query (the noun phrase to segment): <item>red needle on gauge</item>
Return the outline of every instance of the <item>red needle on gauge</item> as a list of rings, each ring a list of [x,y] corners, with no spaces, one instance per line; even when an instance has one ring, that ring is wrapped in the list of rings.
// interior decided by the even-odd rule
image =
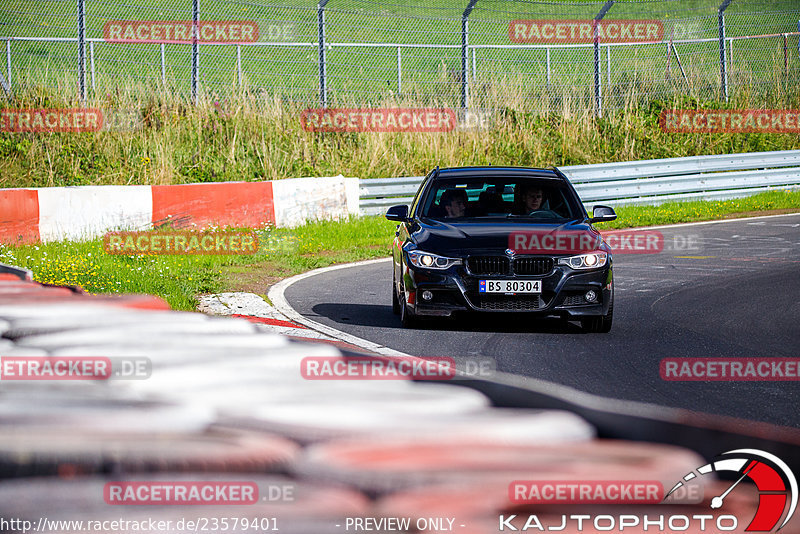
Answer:
[[[725,491],[722,495],[714,497],[711,501],[711,508],[714,509],[720,508],[723,504],[724,499],[745,477],[757,464],[757,462],[753,462],[753,463],[742,475],[734,484]]]

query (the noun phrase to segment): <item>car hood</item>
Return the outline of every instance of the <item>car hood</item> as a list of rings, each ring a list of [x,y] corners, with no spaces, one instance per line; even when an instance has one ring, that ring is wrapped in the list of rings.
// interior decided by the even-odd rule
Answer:
[[[490,221],[446,222],[430,219],[421,219],[415,227],[410,239],[423,251],[459,257],[480,253],[502,253],[510,247],[510,237],[517,233],[530,234],[534,233],[541,238],[546,235],[573,234],[584,234],[593,240],[600,239],[600,233],[588,223],[580,222],[556,223],[537,223],[502,220]]]

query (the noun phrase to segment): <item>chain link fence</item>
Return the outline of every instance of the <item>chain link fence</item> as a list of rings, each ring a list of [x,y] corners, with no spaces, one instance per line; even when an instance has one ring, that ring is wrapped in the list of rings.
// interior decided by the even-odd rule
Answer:
[[[510,106],[526,109],[602,111],[680,95],[724,101],[746,93],[751,103],[780,106],[781,96],[800,84],[800,4],[795,0],[624,0],[610,1],[412,0],[295,0],[291,1],[205,0],[135,0],[130,4],[112,0],[76,0],[52,0],[4,0],[0,13],[0,46],[4,46],[3,86],[7,93],[42,86],[86,100],[124,89],[146,93],[164,90],[198,99],[244,91],[309,106],[352,106],[406,104],[495,109]]]

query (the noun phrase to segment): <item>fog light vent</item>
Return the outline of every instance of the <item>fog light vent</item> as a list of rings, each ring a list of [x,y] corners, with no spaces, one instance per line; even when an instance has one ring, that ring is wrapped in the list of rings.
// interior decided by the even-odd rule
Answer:
[[[427,290],[426,290],[422,292],[422,296],[423,300],[428,301],[432,300],[433,296],[432,292]]]
[[[596,302],[598,297],[597,293],[593,290],[588,290],[584,296],[584,297],[587,302]]]

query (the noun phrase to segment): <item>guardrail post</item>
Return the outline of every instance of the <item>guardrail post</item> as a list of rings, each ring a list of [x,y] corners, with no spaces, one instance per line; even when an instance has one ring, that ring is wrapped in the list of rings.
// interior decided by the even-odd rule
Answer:
[[[191,73],[191,96],[193,104],[197,105],[198,93],[199,69],[199,0],[192,0],[192,40]]]
[[[462,109],[468,108],[469,88],[469,84],[467,74],[467,53],[469,42],[468,33],[469,35],[469,17],[475,6],[478,0],[470,0],[462,15],[462,51],[461,80],[462,86],[461,105]]]
[[[328,98],[327,99],[326,56],[325,11],[325,7],[329,0],[321,0],[318,4],[318,36],[319,58],[319,91],[320,103],[323,108],[327,108]]]
[[[616,0],[608,0],[598,13],[593,20],[594,61],[594,76],[596,113],[598,117],[602,117],[602,88],[599,45],[599,26],[602,19],[614,4]]]
[[[729,100],[728,79],[726,63],[726,33],[724,12],[730,4],[732,0],[724,0],[718,9],[718,22],[719,40],[720,62],[721,90],[726,102],[730,101]]]
[[[78,45],[79,49],[79,79],[80,97],[84,104],[85,104],[87,98],[86,87],[86,61],[85,38],[85,0],[77,0]]]

